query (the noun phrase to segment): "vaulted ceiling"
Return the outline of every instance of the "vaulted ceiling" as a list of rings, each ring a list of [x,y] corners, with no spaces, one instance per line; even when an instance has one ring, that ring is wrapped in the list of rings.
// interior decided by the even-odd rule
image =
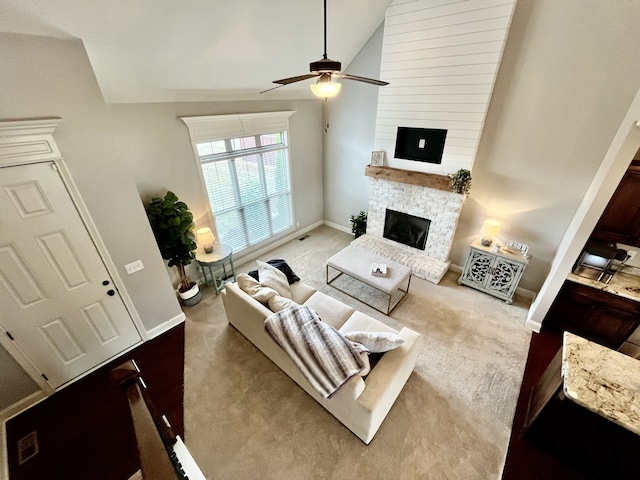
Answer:
[[[109,103],[136,102],[209,101],[312,98],[309,87],[311,79],[260,95],[260,91],[271,88],[273,80],[308,73],[310,62],[320,59],[323,53],[323,5],[322,0],[134,0],[0,0],[0,31],[65,38],[77,38],[83,42],[105,100]],[[383,21],[385,10],[392,0],[328,0],[328,57],[342,62],[344,70]]]

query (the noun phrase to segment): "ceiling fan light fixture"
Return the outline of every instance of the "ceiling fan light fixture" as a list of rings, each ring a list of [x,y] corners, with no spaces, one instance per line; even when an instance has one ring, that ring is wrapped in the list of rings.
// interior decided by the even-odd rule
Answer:
[[[341,84],[337,82],[332,81],[331,75],[323,74],[318,80],[316,84],[311,84],[310,87],[314,95],[320,98],[332,98],[336,96],[339,92],[341,88]]]
[[[362,82],[379,86],[384,86],[390,84],[388,82],[350,74],[341,74],[341,62],[329,59],[327,55],[327,0],[324,0],[324,53],[322,59],[309,63],[310,73],[272,81],[279,86],[259,92],[264,93],[290,84],[316,77],[320,77],[316,84],[310,85],[313,94],[318,97],[326,99],[334,97],[338,94],[341,88],[341,84],[333,81],[333,77],[337,78]]]

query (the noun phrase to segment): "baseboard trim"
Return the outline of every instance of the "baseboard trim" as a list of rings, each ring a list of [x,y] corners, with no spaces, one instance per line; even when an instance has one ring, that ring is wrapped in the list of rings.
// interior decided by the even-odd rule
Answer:
[[[528,319],[527,319],[525,323],[525,327],[537,333],[540,333],[541,329],[541,324],[538,322]]]
[[[5,422],[43,400],[49,396],[42,390],[39,390],[0,411],[0,422]]]
[[[184,322],[186,318],[186,316],[183,312],[178,315],[159,325],[145,332],[147,337],[146,341],[150,340],[164,333],[174,327]]]
[[[335,229],[346,233],[353,234],[352,230],[350,228],[331,222],[324,220],[322,223],[325,225]]]

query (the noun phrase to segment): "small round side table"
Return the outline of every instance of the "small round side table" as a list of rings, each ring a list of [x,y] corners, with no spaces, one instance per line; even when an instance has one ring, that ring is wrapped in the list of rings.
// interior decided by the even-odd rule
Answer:
[[[232,247],[224,244],[214,244],[212,253],[206,253],[201,249],[196,250],[196,261],[201,267],[205,283],[209,283],[207,275],[208,270],[216,290],[216,295],[223,289],[225,284],[232,281],[236,281],[236,276],[232,256],[233,251]],[[230,272],[227,272],[227,263],[229,264]],[[222,268],[221,275],[216,274]]]

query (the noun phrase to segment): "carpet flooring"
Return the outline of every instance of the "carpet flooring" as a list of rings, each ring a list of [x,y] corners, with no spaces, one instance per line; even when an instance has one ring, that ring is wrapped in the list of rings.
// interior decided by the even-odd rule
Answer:
[[[512,306],[479,291],[457,284],[458,273],[448,272],[438,286],[414,276],[407,297],[387,316],[325,284],[325,262],[329,257],[349,244],[353,236],[325,226],[310,231],[306,240],[293,240],[259,259],[283,258],[306,283],[395,328],[406,326],[423,334],[422,348],[414,371],[373,441],[367,446],[312,399],[227,322],[221,298],[212,287],[202,287],[203,300],[196,306],[186,307],[185,414],[185,443],[208,479],[499,479],[504,464],[514,412],[525,365],[531,332],[524,327],[529,302],[517,296]],[[236,268],[237,273],[255,269],[255,262]]]

